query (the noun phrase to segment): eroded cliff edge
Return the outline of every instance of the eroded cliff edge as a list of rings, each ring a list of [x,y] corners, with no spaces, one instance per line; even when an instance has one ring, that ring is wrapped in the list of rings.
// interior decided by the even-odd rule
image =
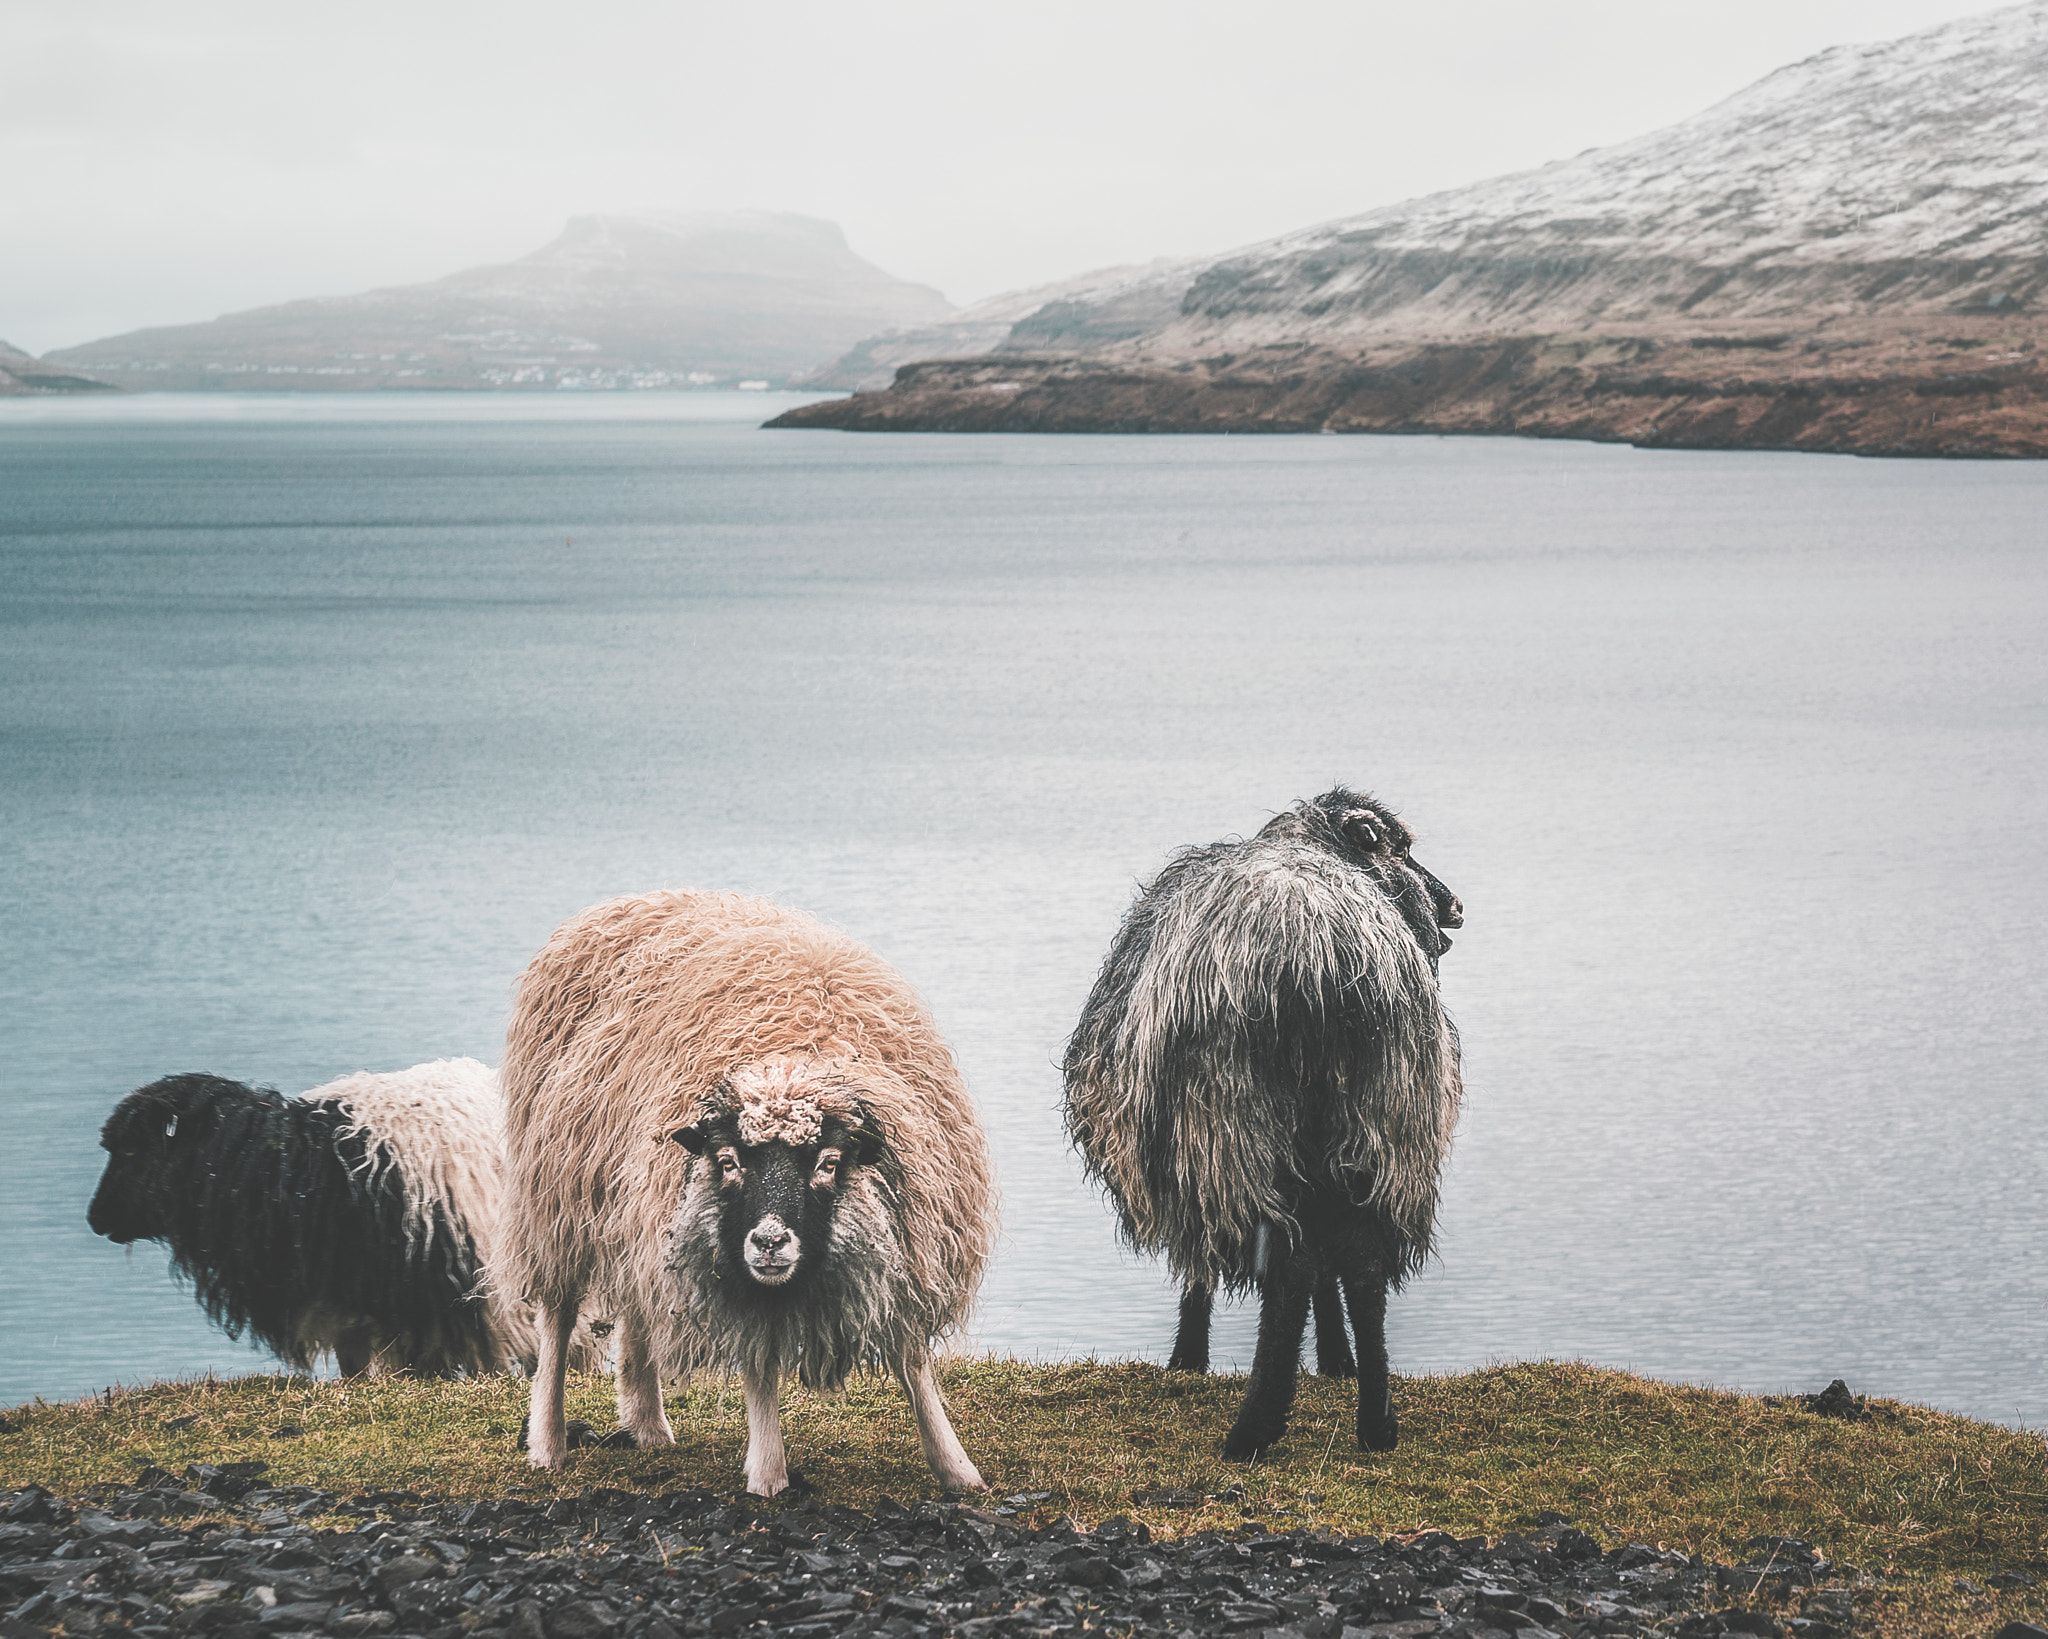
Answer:
[[[889,388],[794,409],[768,425],[871,431],[1018,432],[1353,432],[1522,435],[1633,443],[1644,447],[1781,450],[1899,456],[2048,457],[2048,367],[2035,334],[1960,322],[1918,333],[1843,337],[1823,343],[1777,335],[1521,336],[1340,348],[1277,345],[1188,359],[1124,355],[997,355],[907,364]]]
[[[1888,42],[1840,47],[1785,68],[1680,124],[1551,165],[1384,207],[1215,258],[1086,278],[1018,320],[987,350],[955,344],[948,359],[912,360],[887,390],[793,413],[779,424],[898,430],[1394,431],[1562,436],[1669,446],[1832,450],[1874,454],[2040,456],[2048,453],[2042,343],[2048,342],[2048,0],[2033,0]]]

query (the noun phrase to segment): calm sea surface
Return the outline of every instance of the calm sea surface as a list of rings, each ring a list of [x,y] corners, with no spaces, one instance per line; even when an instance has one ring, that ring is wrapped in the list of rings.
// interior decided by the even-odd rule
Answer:
[[[748,397],[180,399],[0,403],[0,1403],[267,1360],[210,1329],[152,1246],[125,1253],[87,1232],[98,1124],[119,1094],[166,1073],[199,1068],[297,1091],[341,1073],[461,1053],[497,1061],[512,978],[558,920],[602,897],[669,884],[736,888],[811,909],[873,943],[923,989],[953,1040],[994,1135],[1007,1223],[975,1341],[1027,1357],[1164,1355],[1174,1297],[1157,1270],[1122,1253],[1060,1135],[1056,1057],[1132,888],[1178,845],[1251,830],[1287,801],[1345,779],[1393,799],[1469,912],[1443,978],[1466,1039],[1469,1100],[1448,1177],[1441,1262],[1393,1305],[1396,1369],[1417,1373],[1555,1355],[1754,1391],[1817,1390],[1830,1380],[2005,1422],[2048,1423],[2048,464],[1946,464],[1428,438],[862,437],[756,430],[774,401]],[[1218,1334],[1226,1358],[1246,1360],[1254,1317],[1239,1307]]]

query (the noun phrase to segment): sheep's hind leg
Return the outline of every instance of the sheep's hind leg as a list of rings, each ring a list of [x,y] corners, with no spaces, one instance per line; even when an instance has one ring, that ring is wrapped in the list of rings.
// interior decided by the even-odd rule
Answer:
[[[1358,1444],[1362,1450],[1391,1451],[1398,1445],[1399,1425],[1391,1398],[1385,1328],[1387,1285],[1385,1280],[1370,1275],[1346,1278],[1343,1284],[1357,1335],[1359,1391]]]
[[[988,1489],[977,1468],[967,1456],[951,1424],[929,1359],[901,1365],[898,1373],[908,1396],[917,1422],[922,1449],[932,1471],[945,1489],[953,1491],[980,1491]]]
[[[659,1374],[655,1364],[649,1326],[644,1314],[629,1309],[619,1315],[616,1369],[616,1390],[621,1430],[641,1448],[674,1444],[673,1430],[665,1414]]]
[[[1262,1284],[1260,1326],[1249,1386],[1241,1410],[1221,1450],[1225,1459],[1250,1460],[1282,1438],[1295,1396],[1303,1339],[1316,1283],[1301,1259],[1276,1255]]]
[[[577,1321],[579,1293],[557,1303],[542,1305],[538,1318],[538,1348],[525,1431],[529,1460],[535,1467],[558,1467],[563,1461],[569,1445],[564,1406],[564,1384],[570,1341]]]
[[[1356,1376],[1359,1369],[1354,1359],[1345,1323],[1343,1303],[1337,1278],[1327,1274],[1316,1285],[1313,1304],[1318,1375],[1345,1378]]]
[[[779,1405],[780,1367],[761,1371],[749,1370],[743,1378],[748,1425],[748,1444],[744,1467],[748,1493],[761,1496],[775,1496],[787,1488],[789,1479]]]
[[[1185,1287],[1180,1303],[1178,1328],[1166,1370],[1205,1374],[1209,1368],[1210,1335],[1213,1306],[1213,1289],[1206,1285],[1192,1282]]]

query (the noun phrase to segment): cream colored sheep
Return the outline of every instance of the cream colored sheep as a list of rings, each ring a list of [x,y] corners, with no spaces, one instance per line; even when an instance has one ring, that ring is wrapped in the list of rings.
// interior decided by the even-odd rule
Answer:
[[[904,979],[864,946],[802,914],[732,894],[665,892],[601,903],[562,925],[519,982],[504,1064],[509,1188],[496,1279],[540,1306],[543,1318],[528,1428],[532,1462],[559,1465],[566,1447],[560,1346],[586,1297],[618,1319],[618,1404],[622,1426],[642,1447],[673,1442],[660,1395],[660,1373],[724,1364],[742,1372],[749,1420],[748,1489],[772,1495],[788,1484],[778,1405],[784,1375],[830,1389],[862,1363],[888,1367],[905,1383],[931,1468],[949,1488],[982,1486],[951,1427],[930,1366],[933,1344],[965,1322],[991,1247],[997,1205],[986,1141],[951,1055],[923,1004]]]

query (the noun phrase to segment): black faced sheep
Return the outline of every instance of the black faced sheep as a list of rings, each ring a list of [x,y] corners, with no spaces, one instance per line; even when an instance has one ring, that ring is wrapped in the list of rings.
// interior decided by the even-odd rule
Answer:
[[[434,1376],[485,1372],[534,1358],[531,1316],[479,1290],[496,1225],[502,1157],[501,1111],[494,1072],[473,1059],[440,1060],[395,1073],[352,1075],[295,1098],[204,1073],[169,1076],[125,1096],[105,1123],[100,1141],[109,1158],[87,1216],[92,1230],[118,1243],[163,1240],[209,1316],[236,1338],[246,1332],[295,1368],[306,1369],[331,1350],[343,1375],[403,1369]],[[577,1339],[579,1364],[600,1364],[596,1345]]]
[[[946,1044],[908,982],[862,945],[800,914],[736,895],[676,892],[610,901],[564,923],[528,967],[518,987],[504,1067],[510,1194],[498,1280],[541,1306],[540,1355],[527,1425],[533,1463],[558,1465],[566,1448],[559,1356],[552,1345],[590,1292],[618,1319],[617,1389],[622,1432],[644,1447],[673,1442],[659,1390],[662,1372],[725,1365],[741,1372],[748,1411],[747,1488],[770,1496],[788,1485],[778,1395],[785,1376],[830,1389],[860,1365],[886,1366],[905,1383],[931,1469],[951,1489],[982,1485],[951,1427],[930,1364],[934,1343],[965,1321],[995,1233],[995,1194],[986,1140]]]
[[[1455,896],[1411,858],[1412,834],[1384,805],[1340,787],[1278,816],[1251,839],[1182,850],[1140,895],[1116,936],[1065,1054],[1066,1124],[1086,1166],[1119,1208],[1125,1233],[1137,1248],[1164,1253],[1186,1288],[1175,1362],[1206,1364],[1210,1293],[1218,1286],[1261,1291],[1260,1329],[1248,1394],[1223,1450],[1231,1458],[1250,1457],[1280,1438],[1293,1400],[1301,1341],[1312,1300],[1332,1279],[1342,1286],[1358,1341],[1360,1446],[1391,1450],[1399,1431],[1388,1388],[1384,1327],[1386,1294],[1429,1255],[1440,1177],[1462,1097],[1457,1036],[1438,995],[1436,964],[1463,912]],[[1319,1318],[1342,1324],[1328,1299]]]

